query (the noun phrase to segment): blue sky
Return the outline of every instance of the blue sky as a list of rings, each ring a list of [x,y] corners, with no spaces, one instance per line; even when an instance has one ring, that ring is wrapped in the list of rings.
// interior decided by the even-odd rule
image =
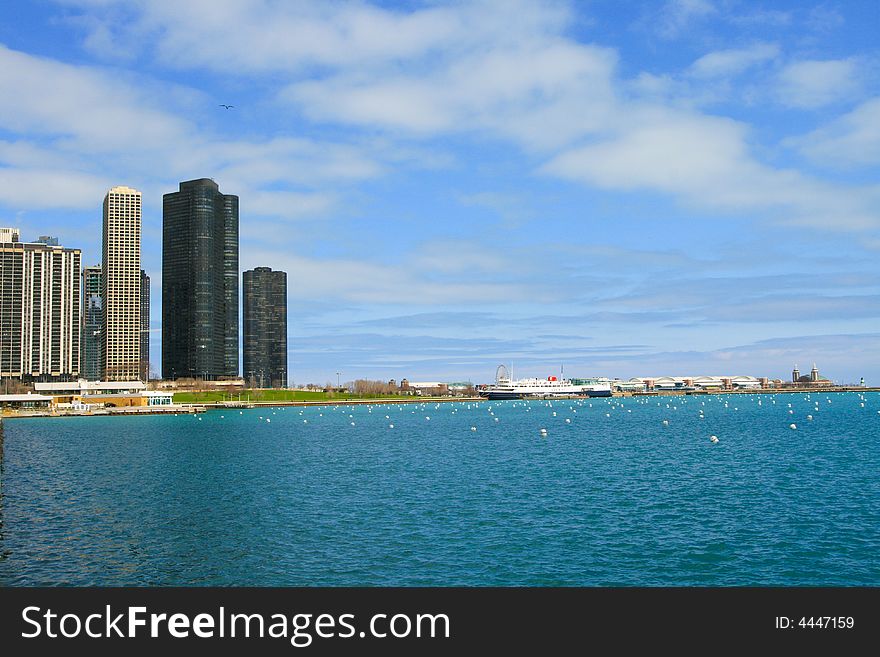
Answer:
[[[787,377],[795,362],[807,371],[814,360],[829,379],[880,384],[880,3],[710,0],[553,2],[498,0],[466,2],[340,2],[108,0],[6,1],[0,12],[0,223],[20,227],[26,240],[47,233],[83,250],[85,263],[100,262],[101,199],[111,185],[130,185],[144,192],[143,261],[153,280],[152,361],[160,362],[161,198],[182,180],[211,176],[225,192],[241,196],[241,270],[265,265],[289,272],[291,380],[298,383],[362,378],[489,381],[498,362],[512,363],[517,375],[598,375],[610,376],[728,374]]]

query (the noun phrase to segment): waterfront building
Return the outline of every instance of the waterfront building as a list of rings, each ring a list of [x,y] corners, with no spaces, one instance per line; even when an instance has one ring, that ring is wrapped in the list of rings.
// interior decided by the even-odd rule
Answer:
[[[150,372],[150,278],[143,269],[140,273],[140,379],[145,382],[149,380]]]
[[[50,396],[35,394],[29,392],[24,394],[0,394],[0,408],[17,409],[29,411],[40,410],[48,410],[52,405],[54,398]]]
[[[102,288],[101,266],[89,266],[82,269],[82,293],[81,368],[82,377],[91,381],[101,379],[101,365],[102,329],[103,313],[101,300]]]
[[[792,384],[796,386],[815,386],[826,387],[834,384],[833,382],[821,376],[815,363],[814,363],[809,375],[800,375],[796,364],[793,370]]]
[[[287,372],[287,273],[266,267],[259,267],[243,273],[243,377],[250,385],[260,387],[286,387],[288,379]]]
[[[122,381],[88,381],[80,379],[75,381],[39,383],[34,384],[35,391],[51,398],[54,406],[61,408],[71,407],[86,410],[90,408],[121,407],[139,407],[172,406],[174,392],[155,391],[147,390],[147,384],[140,380]]]
[[[445,395],[449,393],[448,383],[432,381],[428,382],[411,382],[407,381],[405,389],[413,394],[420,395],[428,395],[432,396]],[[401,389],[404,390],[403,382],[401,382]]]
[[[57,245],[57,239],[47,238],[42,242],[22,243],[18,229],[0,228],[0,378],[29,380],[66,379],[78,376],[80,371],[80,285],[81,251]]]
[[[103,317],[101,359],[102,379],[109,381],[122,381],[136,379],[140,376],[140,337],[141,319],[140,292],[141,192],[123,185],[109,189],[104,199],[103,220],[102,301]]]
[[[204,178],[179,183],[179,191],[163,195],[162,339],[162,377],[172,379],[187,377],[210,379],[239,376],[239,342],[238,258],[239,200],[237,196],[222,194],[216,182]]]
[[[726,376],[708,375],[698,376],[677,376],[635,377],[625,381],[616,380],[612,382],[614,388],[621,391],[676,392],[724,390],[762,389],[767,387],[769,380],[765,377],[759,377],[744,375],[730,375]]]

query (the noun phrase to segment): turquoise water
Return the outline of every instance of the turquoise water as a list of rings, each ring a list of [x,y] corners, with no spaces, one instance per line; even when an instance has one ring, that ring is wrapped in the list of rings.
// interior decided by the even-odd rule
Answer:
[[[6,421],[0,506],[0,584],[22,585],[879,585],[880,577],[880,394],[836,394],[739,395],[567,401],[497,402],[258,409],[175,417],[28,419]]]

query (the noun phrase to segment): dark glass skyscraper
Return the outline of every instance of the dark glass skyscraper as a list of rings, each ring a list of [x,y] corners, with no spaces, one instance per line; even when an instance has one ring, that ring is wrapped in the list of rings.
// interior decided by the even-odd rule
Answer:
[[[81,335],[81,357],[82,361],[81,374],[83,378],[92,381],[101,379],[101,360],[103,311],[102,310],[102,275],[100,266],[89,266],[82,269],[82,315],[83,325]]]
[[[141,270],[140,281],[141,285],[140,298],[140,304],[141,308],[140,317],[140,380],[145,382],[149,381],[150,371],[150,278],[143,269]]]
[[[246,384],[260,387],[287,387],[287,274],[263,266],[243,273],[243,327],[244,333],[243,346],[244,376]]]
[[[204,178],[180,183],[178,192],[163,195],[162,337],[162,377],[169,379],[188,377],[212,379],[239,376],[238,348],[239,200],[237,196],[221,194],[214,180]]]

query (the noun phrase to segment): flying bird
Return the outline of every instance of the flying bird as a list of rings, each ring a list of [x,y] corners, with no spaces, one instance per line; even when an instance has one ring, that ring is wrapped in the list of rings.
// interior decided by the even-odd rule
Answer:
[[[222,104],[218,105],[227,109],[227,110],[233,108],[234,106],[232,105]]]

